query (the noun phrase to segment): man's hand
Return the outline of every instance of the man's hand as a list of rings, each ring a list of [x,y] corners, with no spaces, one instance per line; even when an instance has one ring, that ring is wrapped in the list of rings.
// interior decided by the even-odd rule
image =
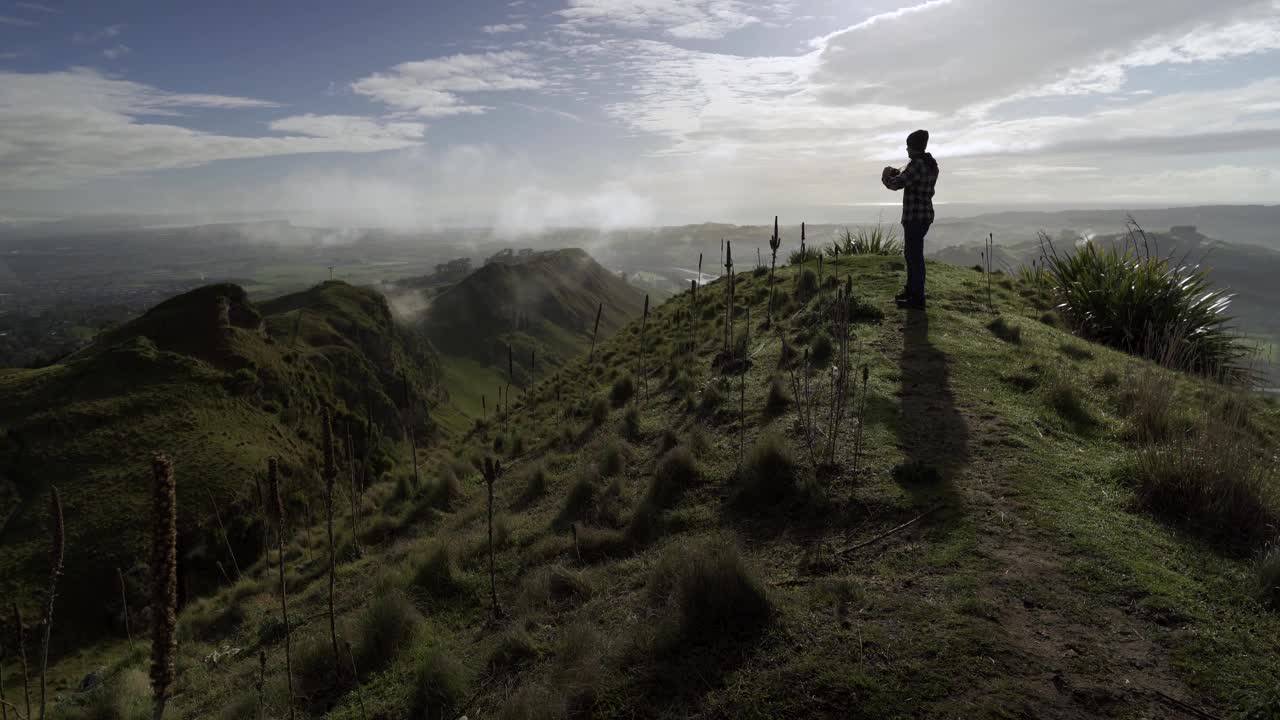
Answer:
[[[887,177],[893,177],[899,175],[900,171],[896,168],[887,166],[883,169],[882,174],[882,178]]]

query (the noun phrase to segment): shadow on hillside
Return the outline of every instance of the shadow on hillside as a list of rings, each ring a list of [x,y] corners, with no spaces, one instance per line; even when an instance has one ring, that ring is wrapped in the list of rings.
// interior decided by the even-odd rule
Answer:
[[[957,475],[969,462],[968,428],[964,418],[957,408],[950,382],[949,358],[929,340],[929,316],[925,311],[908,311],[904,324],[902,353],[900,359],[901,390],[899,410],[894,424],[900,447],[906,460],[896,479],[919,505],[931,505],[944,501],[954,509],[958,507],[954,482]]]

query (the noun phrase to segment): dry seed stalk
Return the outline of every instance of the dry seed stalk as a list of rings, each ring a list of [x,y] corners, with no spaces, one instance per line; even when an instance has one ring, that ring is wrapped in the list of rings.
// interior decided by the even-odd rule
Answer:
[[[156,454],[152,462],[154,489],[153,501],[152,590],[152,652],[151,677],[154,701],[154,720],[161,720],[165,706],[174,688],[176,677],[175,659],[177,644],[176,631],[177,589],[177,527],[176,484],[170,460],[164,454]]]
[[[357,489],[355,452],[350,427],[350,419],[346,423],[345,443],[346,455],[350,479],[350,489],[349,493],[351,508],[352,542],[357,556],[362,555],[362,550],[359,543],[359,509],[361,498]]]
[[[215,514],[215,518],[218,524],[226,548],[230,557],[237,580],[242,577],[242,573],[240,569],[226,529],[221,519],[218,505],[211,491],[206,491]]]
[[[53,615],[56,596],[57,580],[62,575],[65,549],[65,529],[62,506],[59,493],[56,486],[51,486],[50,511],[53,524],[51,537],[52,545],[49,581],[46,592],[43,628],[42,660],[40,674],[40,718],[46,717],[46,680]]]
[[[493,512],[494,484],[502,472],[501,462],[491,457],[486,457],[483,464],[483,473],[488,492],[488,535],[489,569],[491,584],[491,596],[493,613],[496,618],[501,614],[496,593],[496,578],[494,560],[493,537]]]
[[[774,300],[774,274],[776,263],[777,254],[780,247],[781,240],[778,230],[778,217],[775,215],[774,231],[772,236],[769,241],[769,245],[771,250],[771,260],[768,284],[768,290],[769,298],[766,323],[771,323]]]
[[[18,654],[22,675],[25,709],[25,716],[28,720],[32,719],[29,675],[25,641],[25,630],[20,609],[15,600],[12,605],[16,634]]]
[[[291,720],[295,717],[291,668],[291,633],[288,618],[286,582],[285,578],[283,533],[284,521],[284,508],[280,491],[278,476],[278,459],[271,456],[268,460],[268,489],[273,519],[277,528],[278,562],[281,607],[285,636],[286,678],[287,679],[289,716]]]
[[[593,362],[594,358],[594,351],[598,335],[599,326],[603,308],[603,302],[599,303],[597,312],[594,323],[591,348],[589,356],[589,364]]]
[[[407,375],[402,371],[402,388],[405,410],[403,415],[405,431],[409,438],[411,444],[412,462],[415,492],[421,485],[418,464],[416,436],[413,421],[413,406],[411,402]]]
[[[337,471],[330,411],[326,407],[322,412],[322,444],[324,456],[324,475],[326,494],[325,499],[327,536],[329,548],[329,579],[328,610],[335,671],[341,666],[336,629],[336,621],[334,609],[334,601],[336,581],[336,551],[333,530],[333,511],[334,489]]]

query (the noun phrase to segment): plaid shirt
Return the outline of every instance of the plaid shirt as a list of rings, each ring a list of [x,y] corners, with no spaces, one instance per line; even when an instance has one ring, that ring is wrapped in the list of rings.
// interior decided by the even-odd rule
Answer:
[[[913,158],[902,172],[896,175],[887,175],[882,178],[884,186],[891,190],[904,190],[902,222],[921,222],[932,223],[935,216],[932,202],[939,173],[936,162],[927,162],[933,158],[925,153]]]

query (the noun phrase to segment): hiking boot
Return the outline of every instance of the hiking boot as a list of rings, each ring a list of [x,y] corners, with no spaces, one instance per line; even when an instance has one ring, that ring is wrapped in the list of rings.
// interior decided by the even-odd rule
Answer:
[[[926,301],[924,296],[909,296],[901,299],[895,299],[896,304],[899,308],[908,309],[925,309],[926,305]]]
[[[911,295],[909,291],[905,287],[901,292],[894,296],[895,302],[901,302],[908,299]]]

